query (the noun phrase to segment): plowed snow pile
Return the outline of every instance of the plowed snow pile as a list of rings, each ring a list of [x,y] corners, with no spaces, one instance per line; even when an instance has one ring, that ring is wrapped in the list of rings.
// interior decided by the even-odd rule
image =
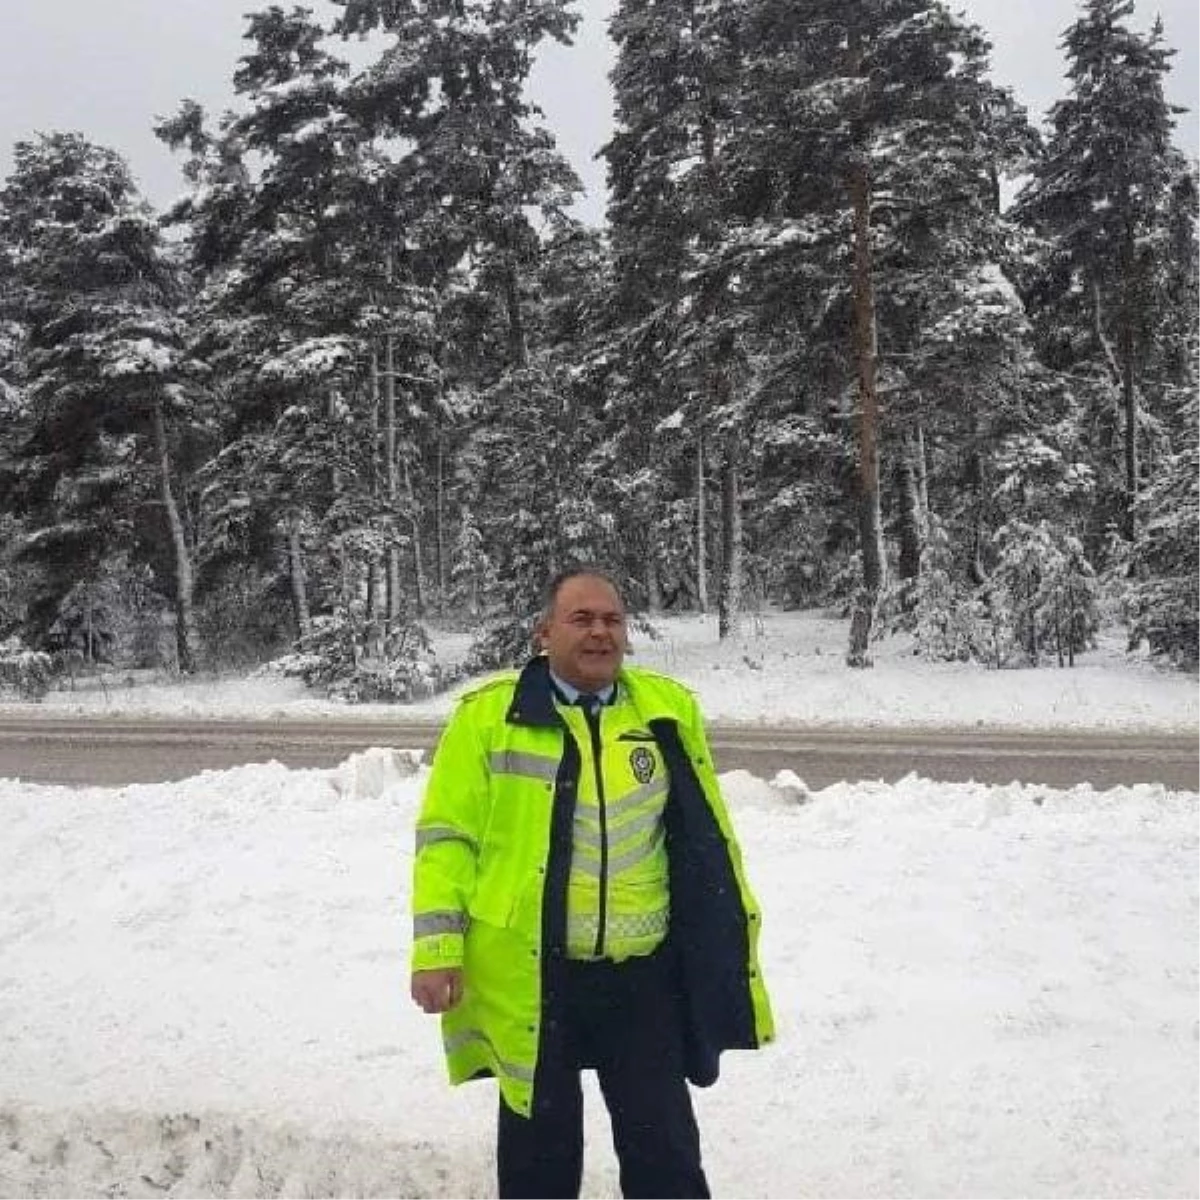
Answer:
[[[736,772],[722,777],[766,916],[763,955],[779,1023],[779,1041],[763,1053],[728,1055],[718,1087],[696,1093],[710,1179],[717,1194],[751,1196],[1180,1196],[1197,1194],[1197,796],[1148,787],[1097,791],[927,783],[838,785],[812,794],[793,776],[769,782]],[[406,998],[411,827],[424,771],[407,754],[375,750],[332,771],[289,771],[275,764],[206,774],[173,785],[75,790],[0,781],[0,1194],[7,1196],[464,1196],[492,1194],[493,1085],[446,1087],[436,1029]],[[602,1109],[590,1089],[587,1196],[619,1195]]]

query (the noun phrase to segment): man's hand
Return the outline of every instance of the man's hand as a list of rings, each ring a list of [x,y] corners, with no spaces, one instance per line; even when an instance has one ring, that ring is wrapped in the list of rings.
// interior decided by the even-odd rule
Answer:
[[[411,978],[411,995],[416,1004],[429,1014],[443,1013],[455,1007],[463,998],[463,970],[457,967],[414,971]]]

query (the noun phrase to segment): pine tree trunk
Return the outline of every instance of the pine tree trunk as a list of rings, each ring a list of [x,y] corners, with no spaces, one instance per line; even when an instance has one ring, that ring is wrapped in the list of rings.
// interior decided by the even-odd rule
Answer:
[[[922,508],[918,475],[917,446],[913,437],[905,436],[897,464],[899,499],[899,520],[898,524],[899,550],[898,568],[900,579],[914,584],[920,577],[921,557],[925,541],[924,516]],[[911,597],[911,588],[905,594]]]
[[[984,466],[979,444],[978,416],[972,404],[969,410],[969,423],[966,477],[971,499],[970,508],[970,558],[967,568],[968,578],[975,587],[982,587],[987,579],[983,563],[984,525]],[[990,593],[984,597],[990,608]]]
[[[701,81],[697,107],[700,154],[710,195],[715,197],[720,194],[720,180],[716,157],[717,129],[715,96],[711,94],[709,79],[705,75]],[[708,577],[706,560],[707,550],[704,458],[705,444],[703,430],[706,413],[703,409],[697,421],[697,595],[700,612],[706,614],[709,610]],[[686,27],[690,35],[699,39],[705,36],[697,2],[691,0],[686,6]],[[715,294],[702,298],[699,316],[702,322],[713,318],[717,303]],[[708,374],[707,387],[714,390],[721,385],[721,366],[710,363],[705,367]],[[710,229],[700,235],[701,241],[710,247],[715,244],[714,230]],[[721,602],[721,580],[718,584],[718,606]]]
[[[652,546],[648,545],[646,555],[646,563],[644,584],[646,589],[647,607],[650,614],[659,614],[662,610],[662,597],[661,580],[658,565],[657,557]]]
[[[308,601],[306,573],[301,536],[301,522],[298,514],[292,514],[289,518],[287,528],[288,567],[294,611],[299,637],[304,639],[312,632],[312,624]]]
[[[389,623],[397,621],[401,613],[400,568],[400,548],[396,543],[397,535],[395,525],[398,515],[399,493],[399,467],[397,459],[396,386],[394,335],[389,331],[385,339],[384,412],[384,450],[387,511],[390,517],[386,559],[387,581],[387,616]]]
[[[1026,599],[1027,621],[1027,650],[1031,665],[1035,667],[1039,665],[1040,654],[1037,624],[1036,601],[1036,588],[1031,580],[1027,587]]]
[[[1068,583],[1067,590],[1067,646],[1068,664],[1072,669],[1075,664],[1074,652],[1075,648],[1074,644],[1075,632],[1078,625],[1078,607],[1073,583]]]
[[[444,431],[439,427],[436,454],[435,526],[436,575],[437,585],[437,604],[440,610],[446,605],[447,585],[447,559],[445,541],[445,440]]]
[[[509,348],[510,362],[514,368],[520,369],[528,366],[528,350],[521,307],[517,272],[515,267],[509,263],[504,270],[504,293],[508,319]]]
[[[1121,369],[1122,404],[1124,420],[1125,516],[1125,536],[1132,546],[1136,540],[1136,507],[1138,492],[1138,461],[1137,438],[1138,415],[1135,383],[1133,297],[1134,250],[1132,230],[1128,230],[1122,246],[1122,284],[1121,325],[1118,344]]]
[[[338,457],[336,453],[331,458],[329,473],[330,499],[331,507],[340,498],[342,487],[342,481],[341,472],[338,466]],[[331,386],[328,390],[326,396],[326,417],[332,429],[336,430],[336,425],[338,418],[336,389]]]
[[[333,441],[329,472],[330,487],[329,508],[335,508],[343,492],[343,475],[339,464],[341,446],[339,433],[338,394],[336,388],[329,386],[326,397],[326,416],[333,434]],[[359,591],[359,576],[356,564],[352,560],[345,542],[339,540],[335,545],[334,553],[336,557],[339,576],[339,604],[344,611],[349,611]]]
[[[1060,600],[1056,597],[1053,605],[1055,641],[1058,665],[1061,670],[1064,666],[1065,662],[1063,639],[1063,630]]]
[[[707,614],[709,606],[708,601],[706,531],[707,517],[705,496],[706,484],[704,461],[704,437],[702,432],[698,432],[696,446],[696,559],[695,563],[697,604],[700,613]]]
[[[923,543],[928,535],[930,510],[929,502],[928,479],[928,468],[923,425],[918,422],[916,436],[916,455],[919,502],[923,535]]]
[[[736,434],[730,434],[727,439],[722,470],[722,538],[721,579],[718,602],[718,638],[723,639],[737,632],[742,586],[742,523],[738,475],[739,463],[739,448]]]
[[[178,665],[181,674],[192,674],[196,671],[198,639],[196,630],[193,599],[194,593],[194,577],[184,529],[171,484],[171,471],[162,399],[155,399],[152,408],[153,433],[159,476],[160,496],[167,519],[173,552],[175,583],[176,642]]]
[[[1126,485],[1125,508],[1125,536],[1131,545],[1137,541],[1136,509],[1138,497],[1138,465],[1137,432],[1138,418],[1136,392],[1134,384],[1132,344],[1123,349],[1123,397],[1125,436],[1124,454]]]
[[[420,513],[417,497],[412,482],[410,468],[406,457],[403,466],[405,489],[409,511],[414,569],[415,605],[416,615],[423,616],[426,610],[426,582],[424,573]]]
[[[862,585],[855,598],[847,662],[852,667],[871,666],[868,649],[884,579],[885,564],[879,491],[877,368],[877,341],[870,246],[870,188],[866,161],[860,156],[851,166],[850,185],[854,222],[854,263],[853,274],[854,345],[858,382],[858,451],[857,502],[863,572]]]
[[[376,513],[380,510],[381,492],[380,467],[380,418],[381,396],[378,345],[373,341],[370,360],[371,420],[370,487]],[[367,615],[370,628],[376,629],[380,620],[382,591],[381,582],[381,564],[373,554],[368,564],[367,589]]]

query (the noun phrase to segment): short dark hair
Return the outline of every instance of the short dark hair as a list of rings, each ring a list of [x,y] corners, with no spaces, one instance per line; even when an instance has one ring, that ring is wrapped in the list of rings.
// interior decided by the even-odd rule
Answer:
[[[574,578],[583,577],[591,577],[598,578],[609,584],[624,605],[624,600],[621,587],[611,572],[603,567],[588,563],[578,563],[564,568],[554,575],[544,589],[541,612],[543,619],[549,619],[552,613],[559,594],[564,585]]]

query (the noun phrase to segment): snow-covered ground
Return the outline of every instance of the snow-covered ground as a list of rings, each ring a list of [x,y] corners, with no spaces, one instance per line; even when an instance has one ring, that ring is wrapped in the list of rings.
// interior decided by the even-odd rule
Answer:
[[[793,782],[732,773],[722,777],[766,914],[763,949],[780,1039],[763,1053],[729,1055],[718,1087],[696,1093],[708,1167],[715,1194],[738,1196],[1189,1196],[1197,1193],[1197,796],[1148,787],[1104,792],[929,783],[841,784],[809,796]],[[375,750],[328,771],[290,771],[276,764],[213,772],[173,785],[77,790],[4,782],[0,796],[0,1195],[336,1195],[475,1196],[492,1194],[493,1085],[446,1086],[435,1025],[407,1000],[406,959],[411,828],[424,772],[401,752]],[[586,1196],[619,1195],[602,1107],[589,1090]]]
[[[1073,669],[1042,668],[994,671],[970,664],[927,663],[914,656],[910,637],[890,637],[875,647],[872,671],[850,671],[844,664],[847,622],[808,613],[770,613],[746,617],[741,634],[724,642],[717,640],[714,617],[678,617],[659,621],[657,640],[635,630],[631,661],[669,672],[694,687],[710,720],[837,725],[1155,730],[1195,731],[1200,714],[1196,679],[1126,655],[1115,633],[1082,657]],[[411,706],[348,706],[322,699],[295,680],[262,673],[249,677],[204,678],[184,683],[117,673],[51,694],[39,708],[47,713],[146,714],[277,717],[349,716],[367,720],[441,720],[451,707],[459,689]],[[454,662],[465,653],[470,636],[438,634],[434,640],[444,661]],[[31,706],[8,702],[0,711],[28,714]]]
[[[736,771],[722,777],[766,916],[762,951],[781,1036],[766,1052],[727,1056],[721,1083],[696,1095],[713,1190],[733,1196],[1193,1196],[1198,1193],[1197,796],[1150,787],[1062,791],[1019,785],[842,783],[811,795],[794,777],[765,781]],[[493,1085],[446,1086],[435,1024],[407,1000],[408,906],[411,831],[424,773],[417,754],[376,749],[328,771],[255,765],[163,785],[73,789],[0,781],[0,1196],[493,1195]],[[902,638],[881,644],[874,671],[850,673],[842,664],[845,623],[769,614],[723,646],[700,619],[670,621],[658,642],[639,637],[635,660],[668,670],[695,686],[710,718],[766,722],[1195,730],[1197,681],[1125,659],[1114,644],[1088,654],[1075,670],[995,671],[917,663]],[[306,697],[294,682],[259,678],[97,687],[50,696],[41,712],[441,717],[447,696],[409,709],[351,709]],[[590,1089],[586,1196],[619,1194],[601,1103]]]

